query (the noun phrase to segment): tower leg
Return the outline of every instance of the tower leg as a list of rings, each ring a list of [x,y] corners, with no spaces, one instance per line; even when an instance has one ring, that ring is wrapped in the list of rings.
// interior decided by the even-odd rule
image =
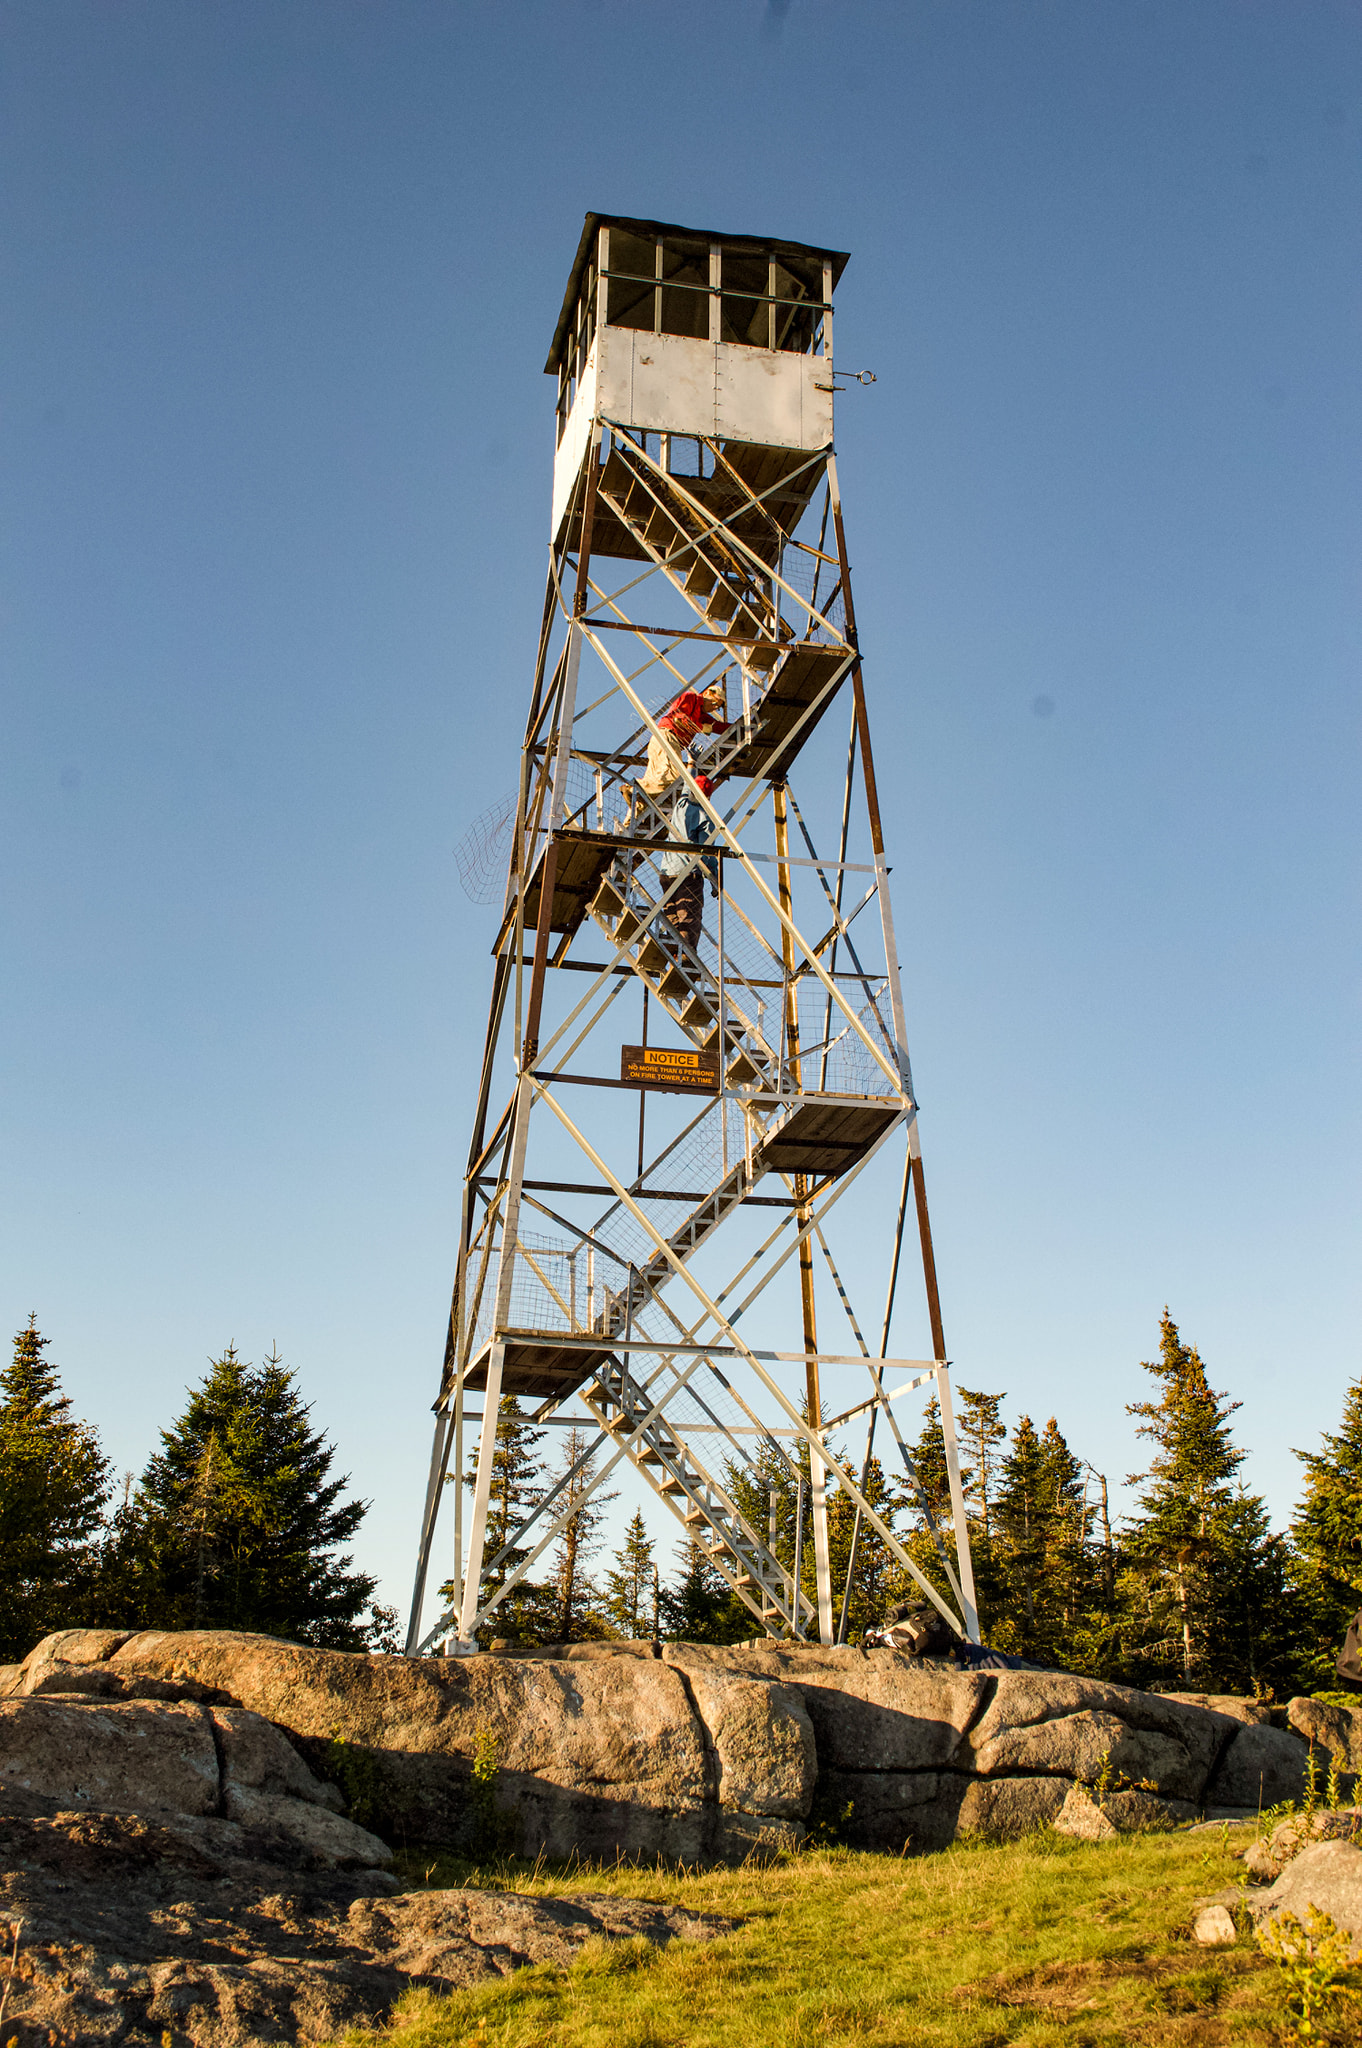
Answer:
[[[809,1444],[810,1488],[815,1555],[817,1617],[820,1643],[828,1646],[833,1640],[831,1573],[827,1514],[826,1469],[813,1444]],[[809,1427],[817,1432],[822,1425],[811,1243],[806,1235],[799,1251],[800,1290],[806,1365],[806,1398]],[[802,1085],[798,1007],[793,942],[789,925],[782,923],[782,960],[785,980],[786,1040],[790,1074],[797,1088]],[[787,792],[783,782],[773,788],[773,809],[778,870],[779,904],[786,919],[792,911],[789,861]],[[793,1184],[801,1228],[808,1224],[810,1211],[803,1204],[807,1184],[803,1174],[795,1174]]]
[[[431,1551],[438,1513],[439,1497],[448,1457],[450,1417],[442,1410],[436,1417],[421,1538],[410,1613],[407,1639],[404,1654],[411,1656],[420,1637],[420,1623]]]
[[[498,1343],[492,1347],[489,1356],[468,1549],[468,1554],[459,1627],[460,1650],[469,1651],[475,1647],[473,1624],[477,1613],[487,1516],[496,1445],[497,1427],[504,1359],[504,1346]]]
[[[820,1642],[825,1645],[833,1644],[832,1593],[826,1481],[826,1468],[815,1450],[810,1446],[810,1490],[815,1559],[817,1615]],[[811,1426],[818,1428],[821,1422],[821,1399],[818,1365],[811,1240],[807,1237],[800,1249],[800,1278],[806,1365],[806,1391]],[[796,1195],[804,1193],[804,1177],[796,1176]],[[807,1212],[800,1210],[801,1221],[807,1221]]]
[[[505,1351],[503,1341],[494,1341],[489,1350],[483,1410],[459,1627],[459,1648],[463,1654],[475,1648],[473,1625],[478,1609],[487,1514],[495,1453]],[[522,1073],[518,1086],[499,1254],[493,1332],[504,1331],[508,1320],[517,1251],[522,1184],[533,1088],[527,1076]]]
[[[935,1373],[941,1416],[953,1517],[957,1563],[967,1636],[971,1642],[979,1642],[980,1635],[974,1584],[948,1370],[944,1363],[938,1363]]]

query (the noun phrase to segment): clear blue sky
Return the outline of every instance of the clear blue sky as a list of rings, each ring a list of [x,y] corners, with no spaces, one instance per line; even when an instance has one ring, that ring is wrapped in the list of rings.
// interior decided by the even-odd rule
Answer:
[[[1362,15],[1352,0],[944,0],[432,5],[398,0],[12,0],[0,7],[4,295],[4,1159],[0,1278],[6,1331],[36,1312],[71,1392],[122,1467],[138,1468],[212,1354],[280,1347],[372,1509],[358,1551],[404,1606],[452,1271],[458,1185],[488,987],[491,915],[462,896],[451,852],[470,817],[512,779],[543,580],[553,389],[540,372],[584,210],[621,211],[847,247],[837,353],[880,379],[840,406],[839,452],[888,830],[949,1344],[960,1379],[1060,1424],[1116,1480],[1140,1462],[1124,1403],[1142,1396],[1164,1301],[1236,1398],[1249,1478],[1284,1515],[1298,1483],[1290,1450],[1333,1424],[1358,1361],[1357,669]]]

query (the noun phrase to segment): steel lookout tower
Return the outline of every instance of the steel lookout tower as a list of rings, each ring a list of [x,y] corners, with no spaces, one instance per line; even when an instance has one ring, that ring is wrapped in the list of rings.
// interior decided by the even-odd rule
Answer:
[[[854,1546],[872,1529],[922,1590],[971,1640],[978,1626],[876,778],[834,452],[833,294],[848,258],[814,246],[594,214],[586,217],[546,365],[557,392],[548,572],[516,789],[465,845],[465,875],[492,881],[500,908],[407,1650],[468,1652],[497,1632],[497,1610],[580,1507],[583,1474],[597,1487],[627,1460],[769,1634],[834,1642],[845,1632],[851,1567],[835,1583],[827,1538],[830,1489],[855,1503]],[[486,1541],[497,1415],[508,1396],[539,1426],[577,1427],[583,1453],[492,1555]],[[875,1430],[917,1491],[935,1562],[924,1572],[865,1495]],[[916,1387],[939,1399],[952,1512],[937,1526],[902,1434],[900,1397]],[[886,1356],[906,1241],[921,1259],[931,1357]],[[776,1471],[800,1488],[793,1551],[734,1478]],[[838,1209],[865,1174],[881,1197],[846,1207],[859,1286],[874,1268],[874,1312],[862,1320],[836,1255]],[[427,1582],[435,1559],[457,1597],[424,1628]],[[476,1435],[475,1483],[461,1484]]]

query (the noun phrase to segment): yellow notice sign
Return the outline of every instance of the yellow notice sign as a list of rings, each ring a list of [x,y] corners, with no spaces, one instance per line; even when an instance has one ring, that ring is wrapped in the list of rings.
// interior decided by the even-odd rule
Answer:
[[[621,1081],[635,1087],[676,1092],[718,1092],[720,1085],[719,1053],[681,1047],[627,1046],[621,1047]]]

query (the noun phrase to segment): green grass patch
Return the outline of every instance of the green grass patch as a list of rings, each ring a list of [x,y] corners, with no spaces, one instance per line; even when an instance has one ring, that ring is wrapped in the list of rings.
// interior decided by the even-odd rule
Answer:
[[[567,1869],[506,1863],[479,1871],[451,1859],[406,1857],[402,1875],[410,1886],[475,1883],[545,1895],[597,1890],[741,1918],[738,1930],[711,1943],[654,1950],[646,1942],[592,1944],[569,1970],[540,1966],[451,1998],[409,1993],[386,2034],[400,2048],[717,2048],[936,2047],[1114,2048],[1125,2043],[1251,2048],[1282,2040],[1282,1973],[1247,1940],[1231,1950],[1204,1951],[1189,1940],[1194,1901],[1241,1876],[1229,1836],[1208,1833],[1132,1836],[1108,1845],[1083,1845],[1046,1832],[1012,1845],[961,1844],[937,1855],[900,1859],[827,1848],[789,1857],[772,1866],[687,1873],[629,1866]]]

